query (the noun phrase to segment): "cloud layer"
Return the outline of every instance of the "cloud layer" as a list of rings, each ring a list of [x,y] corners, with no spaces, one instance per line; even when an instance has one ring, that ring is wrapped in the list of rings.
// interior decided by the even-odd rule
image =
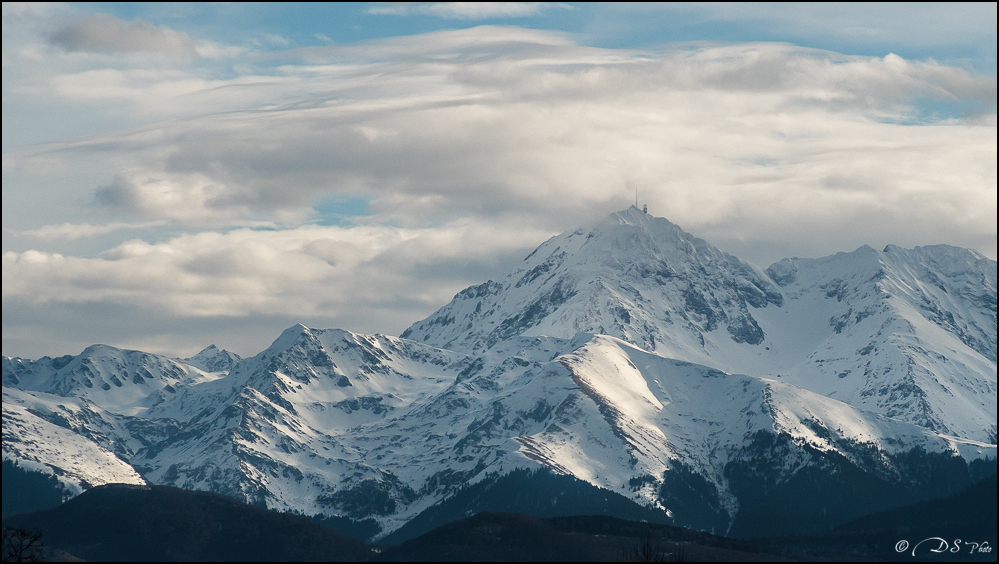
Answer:
[[[508,27],[479,27],[353,45],[309,48],[245,57],[248,66],[228,77],[199,67],[86,68],[47,76],[44,95],[106,111],[109,106],[148,125],[4,155],[5,181],[31,177],[37,188],[82,170],[102,180],[78,187],[78,204],[31,220],[5,217],[3,284],[5,354],[37,336],[24,318],[50,308],[137,308],[154,320],[184,319],[207,328],[219,318],[300,320],[364,331],[398,331],[442,304],[459,288],[498,274],[547,237],[628,206],[637,192],[652,211],[762,266],[785,255],[816,256],[869,245],[955,243],[996,257],[996,79],[959,68],[896,56],[855,57],[778,43],[675,45],[656,50],[600,49],[579,45],[566,35]],[[77,241],[136,225],[170,226],[178,232],[121,242],[86,253],[62,251],[57,241]],[[121,32],[96,34],[123,50],[163,44],[170,30],[140,23],[116,24]],[[77,39],[53,39],[67,49],[101,50],[80,31]],[[11,184],[10,198],[29,187],[25,181]],[[233,228],[269,224],[269,229]]]
[[[627,204],[636,188],[654,208],[692,229],[723,231],[723,224],[749,215],[764,233],[822,221],[832,231],[866,232],[870,240],[884,237],[880,227],[862,227],[873,210],[898,227],[931,209],[946,224],[965,224],[971,238],[995,234],[981,199],[995,196],[995,79],[928,62],[908,62],[893,54],[882,58],[846,57],[779,44],[720,46],[653,54],[584,48],[553,35],[505,28],[480,28],[409,38],[365,48],[309,49],[305,64],[281,67],[275,75],[213,82],[187,91],[170,84],[192,82],[192,76],[167,76],[151,87],[148,78],[121,77],[124,89],[143,93],[143,105],[162,107],[181,104],[178,114],[256,98],[286,99],[247,111],[221,112],[61,147],[64,157],[103,155],[127,163],[93,193],[96,205],[133,218],[209,226],[250,219],[305,220],[323,196],[344,195],[369,199],[377,220],[413,226],[471,216],[519,215],[547,229],[562,229]],[[964,120],[939,120],[919,106],[926,101],[962,110]],[[915,230],[890,234],[912,241]],[[347,65],[338,62],[344,57],[363,61]]]
[[[518,225],[463,221],[428,229],[407,229],[379,226],[354,227],[310,226],[278,230],[237,229],[225,233],[205,232],[181,236],[153,244],[138,239],[127,241],[92,259],[31,250],[3,254],[3,298],[5,318],[47,311],[94,311],[94,306],[108,306],[103,313],[89,313],[99,318],[122,309],[137,308],[147,320],[139,334],[116,336],[131,346],[162,335],[158,324],[175,325],[178,319],[188,320],[187,330],[206,340],[226,340],[226,335],[202,335],[203,328],[216,326],[218,318],[253,324],[261,318],[278,320],[287,325],[306,320],[333,320],[356,331],[400,331],[417,318],[447,302],[460,289],[479,281],[484,274],[512,265],[521,258],[522,251],[552,234]],[[30,321],[21,318],[22,332],[5,333],[5,339],[24,347],[22,340],[37,339],[42,331]],[[277,335],[272,330],[252,340],[254,346],[263,346]],[[182,346],[197,348],[204,345],[187,341]],[[94,337],[78,335],[73,342]]]
[[[130,52],[195,53],[196,43],[189,35],[164,27],[158,27],[142,20],[129,22],[107,14],[97,13],[73,22],[55,31],[50,38],[53,43],[71,51]]]

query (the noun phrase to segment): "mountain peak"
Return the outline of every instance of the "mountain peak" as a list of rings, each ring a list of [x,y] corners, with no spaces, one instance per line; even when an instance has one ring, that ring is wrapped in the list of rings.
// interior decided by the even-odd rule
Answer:
[[[662,219],[649,214],[633,205],[623,210],[610,214],[607,219],[617,218],[620,221],[631,224],[636,224],[652,218],[657,219]]]
[[[673,223],[633,207],[612,214],[590,229],[582,228],[549,239],[527,257],[523,266],[501,280],[470,288],[458,294],[452,302],[427,319],[413,325],[402,335],[440,347],[468,351],[483,350],[502,340],[517,335],[545,335],[568,339],[579,333],[609,334],[650,350],[704,349],[704,334],[725,328],[724,338],[756,345],[765,338],[747,307],[759,308],[782,303],[782,295],[776,285],[759,269],[686,232]]]
[[[224,349],[219,349],[215,344],[211,344],[192,357],[183,359],[184,362],[208,372],[228,372],[241,358],[241,357]]]
[[[636,227],[651,234],[657,239],[695,239],[694,236],[684,231],[677,225],[665,218],[644,212],[632,206],[628,209],[612,213],[594,227],[593,232],[610,230],[616,226],[627,227]]]

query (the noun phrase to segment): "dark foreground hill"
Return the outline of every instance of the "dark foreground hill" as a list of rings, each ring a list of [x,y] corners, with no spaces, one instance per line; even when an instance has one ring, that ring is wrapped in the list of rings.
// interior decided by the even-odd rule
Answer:
[[[768,539],[762,543],[770,550],[807,559],[824,560],[836,559],[906,561],[996,561],[997,539],[997,474],[993,475],[953,495],[861,517],[826,533]]]
[[[397,545],[450,523],[481,512],[528,515],[539,518],[550,518],[583,515],[595,515],[616,517],[624,520],[660,524],[673,524],[665,511],[642,506],[615,492],[599,488],[568,475],[559,475],[546,469],[532,470],[517,470],[502,476],[490,476],[474,485],[462,489],[447,499],[432,506],[380,541],[387,545]]]
[[[731,539],[679,527],[631,521],[603,516],[558,517],[546,519],[519,514],[483,512],[469,518],[450,523],[400,545],[386,550],[373,559],[381,561],[646,561],[637,553],[644,548],[651,550],[654,561],[787,561],[766,551],[757,543]]]
[[[650,548],[666,561],[972,561],[996,561],[996,478],[994,474],[956,494],[862,517],[829,532],[755,540],[737,540],[679,527],[600,516],[555,517],[546,519],[521,514],[486,512],[444,525],[383,552],[373,559],[382,561],[649,561],[635,551]],[[938,538],[918,545],[920,540]]]
[[[352,561],[647,561],[648,556],[677,561],[995,561],[997,478],[993,475],[954,495],[864,517],[825,533],[752,540],[737,540],[674,526],[602,516],[555,516],[544,518],[520,514],[487,511],[439,526],[395,546],[377,549],[337,533],[305,517],[268,511],[213,493],[181,490],[173,487],[111,485],[94,488],[56,508],[4,518],[4,525],[42,529],[46,546],[89,560],[134,561]],[[493,504],[487,490],[473,500],[456,498],[453,510]],[[905,540],[906,550],[895,549]]]
[[[94,488],[55,508],[4,518],[4,525],[43,530],[45,544],[90,561],[355,561],[368,559],[372,552],[363,542],[343,536],[304,517],[261,509],[218,494],[160,486],[107,485]]]
[[[2,460],[2,517],[56,507],[72,495],[55,476],[41,472],[29,470],[20,466],[16,461],[8,460]]]

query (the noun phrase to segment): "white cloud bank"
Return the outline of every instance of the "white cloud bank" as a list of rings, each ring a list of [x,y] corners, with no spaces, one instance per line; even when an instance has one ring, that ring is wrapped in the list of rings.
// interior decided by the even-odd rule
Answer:
[[[129,240],[92,259],[33,250],[3,253],[3,315],[21,319],[4,338],[15,345],[54,355],[53,340],[65,340],[80,348],[107,334],[123,346],[160,348],[170,352],[191,354],[209,341],[231,341],[233,336],[210,332],[221,317],[236,326],[262,318],[276,320],[277,324],[254,336],[240,335],[235,347],[248,355],[265,346],[284,327],[300,321],[333,320],[356,331],[403,330],[410,321],[448,301],[461,288],[480,281],[478,276],[520,256],[521,251],[552,234],[540,230],[496,223],[460,221],[430,229],[408,229],[380,226],[351,227],[309,226],[279,230],[236,229],[226,233],[204,232],[172,238],[154,245],[141,240]],[[38,317],[51,324],[43,313],[62,312],[63,322],[45,329],[25,318]],[[123,307],[142,320],[119,318]],[[65,327],[72,327],[79,334],[65,335]],[[174,325],[165,337],[162,330],[165,324]],[[176,330],[176,320],[184,320],[183,328]],[[87,326],[98,329],[96,333],[82,329]]]
[[[41,329],[18,331],[31,312],[76,304],[107,304],[146,312],[150,335],[164,319],[202,320],[223,317],[311,320],[356,330],[396,332],[446,302],[458,288],[493,275],[550,235],[628,206],[637,187],[652,211],[762,266],[785,255],[816,256],[869,245],[955,243],[996,257],[996,79],[929,61],[907,61],[898,56],[854,57],[778,44],[709,45],[642,52],[581,47],[562,35],[514,28],[484,27],[347,46],[285,52],[291,62],[222,79],[191,70],[113,72],[115,91],[72,87],[93,82],[92,71],[52,75],[54,97],[88,96],[86,104],[116,104],[135,114],[171,118],[152,126],[5,155],[4,172],[69,171],[100,162],[106,182],[89,187],[90,211],[123,221],[178,225],[191,233],[160,242],[127,241],[94,258],[61,254],[35,243],[3,254],[4,348],[24,347]],[[302,226],[317,217],[316,204],[330,198],[368,201],[368,214],[354,227]],[[279,229],[217,232],[219,225],[272,221]],[[49,232],[85,233],[63,225],[56,219]],[[165,347],[183,344],[176,333]],[[114,92],[134,92],[135,101]]]
[[[37,304],[65,302],[81,303],[107,301],[144,305],[159,314],[189,317],[279,315],[291,312],[309,317],[341,315],[345,309],[377,309],[382,302],[413,302],[428,308],[451,298],[456,283],[448,272],[429,273],[438,264],[451,261],[482,262],[531,245],[551,234],[531,229],[516,232],[508,225],[474,223],[466,221],[429,229],[408,229],[380,226],[353,227],[311,226],[280,230],[237,229],[226,233],[206,232],[181,236],[153,244],[140,240],[126,241],[96,258],[82,258],[31,250],[20,253],[8,252],[3,255],[3,300],[15,297]],[[433,283],[417,289],[409,286],[412,275]]]

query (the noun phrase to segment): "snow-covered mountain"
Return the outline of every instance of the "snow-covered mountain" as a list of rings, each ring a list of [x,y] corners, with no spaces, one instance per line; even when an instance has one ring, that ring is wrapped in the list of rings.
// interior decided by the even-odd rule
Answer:
[[[546,335],[568,339],[579,332],[611,335],[662,356],[702,364],[728,372],[743,372],[781,380],[892,418],[900,418],[939,432],[995,443],[996,424],[996,263],[974,251],[941,245],[907,250],[891,246],[880,252],[868,247],[819,259],[785,259],[762,271],[696,238],[666,220],[631,209],[610,216],[591,231],[579,230],[552,238],[525,259],[523,266],[502,279],[464,290],[438,312],[409,328],[402,336],[441,347],[475,353],[513,335]]]
[[[485,350],[498,342],[517,335],[546,335],[568,339],[579,332],[613,335],[665,356],[709,361],[709,351],[732,344],[752,348],[766,339],[752,311],[772,305],[779,307],[784,300],[780,289],[763,271],[698,239],[671,223],[633,208],[612,215],[589,232],[584,229],[554,237],[527,256],[523,265],[499,282],[490,281],[460,292],[452,302],[424,321],[418,322],[404,332],[403,337],[450,349],[474,352]]]
[[[231,357],[231,353],[210,347],[189,362],[137,351],[123,350],[104,345],[92,345],[79,355],[31,360],[3,357],[3,457],[20,461],[24,467],[55,473],[71,492],[106,483],[145,483],[129,462],[137,451],[163,440],[180,427],[177,420],[147,415],[173,400],[180,390],[187,391],[225,376],[225,371],[209,372],[200,361],[218,356]]]
[[[516,468],[548,469],[663,511],[679,524],[746,535],[821,528],[863,513],[956,489],[996,466],[996,263],[970,250],[941,246],[877,251],[867,247],[821,259],[785,259],[763,271],[694,237],[669,222],[632,209],[613,214],[591,230],[581,229],[546,241],[507,277],[461,291],[450,304],[396,337],[292,326],[262,353],[245,360],[212,346],[186,360],[93,345],[77,357],[37,360],[3,358],[3,457],[52,471],[75,489],[112,481],[157,483],[217,491],[280,509],[377,521],[383,536],[473,484],[498,484]]]

